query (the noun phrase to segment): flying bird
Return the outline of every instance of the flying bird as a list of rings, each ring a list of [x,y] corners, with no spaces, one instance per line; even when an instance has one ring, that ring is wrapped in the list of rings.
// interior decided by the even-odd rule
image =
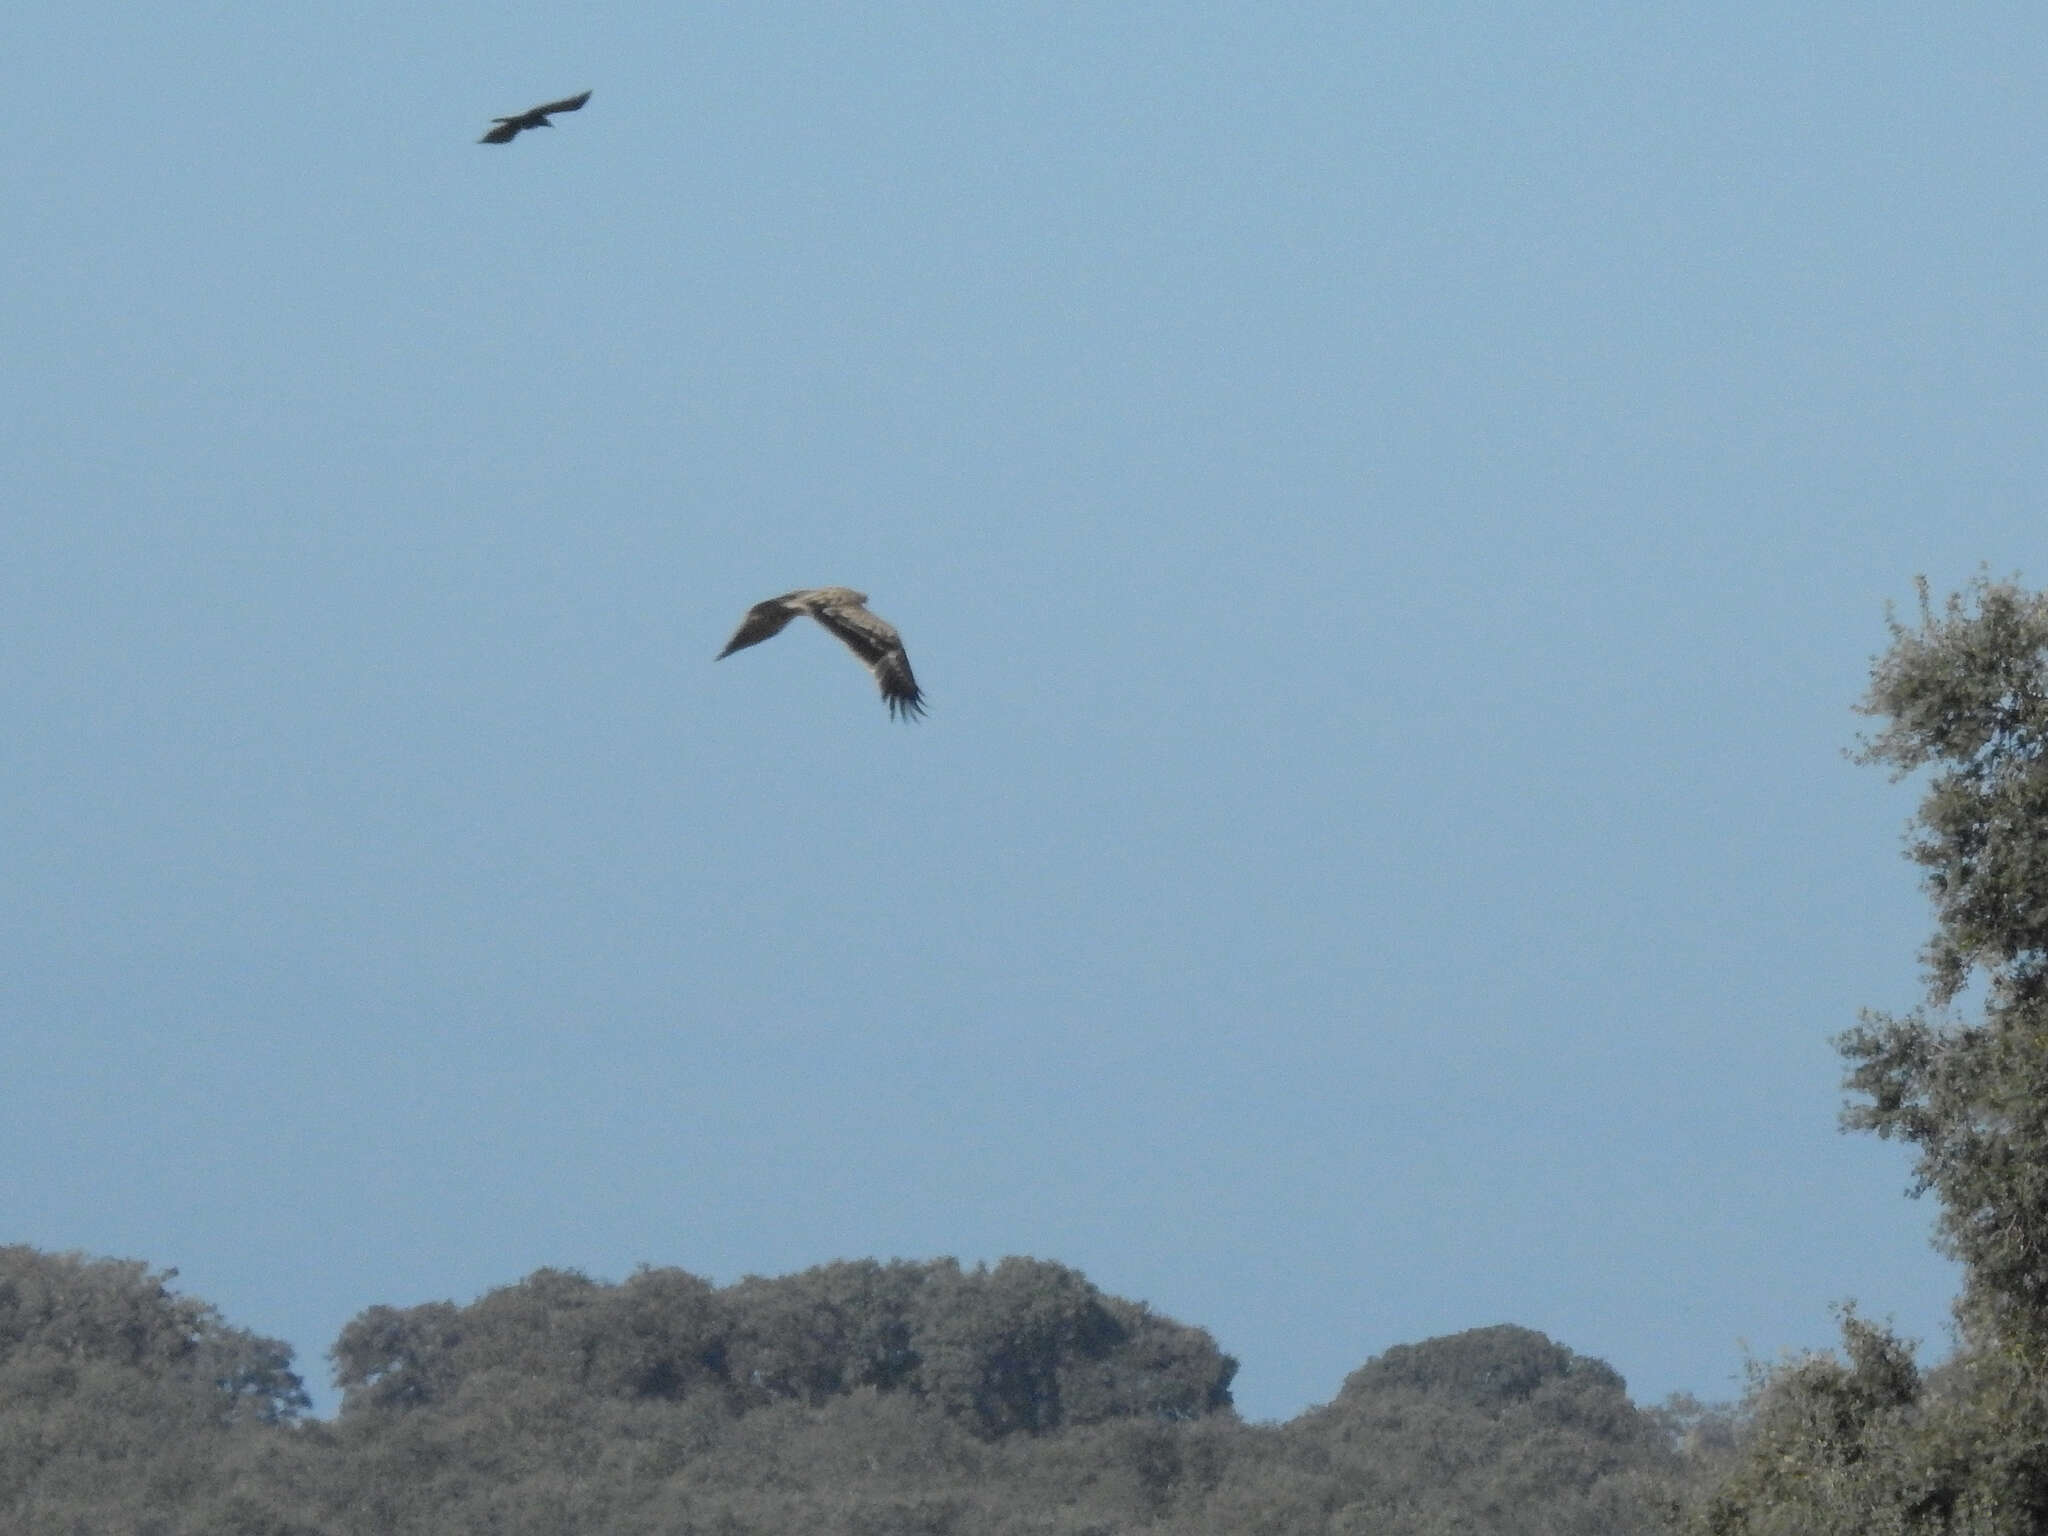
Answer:
[[[913,718],[925,712],[922,692],[916,682],[897,629],[865,608],[866,594],[841,586],[794,591],[753,605],[717,659],[762,642],[781,632],[792,620],[807,613],[845,644],[875,677],[892,717]]]
[[[516,116],[494,118],[495,125],[477,142],[489,144],[508,144],[521,130],[554,126],[549,120],[550,114],[580,110],[590,98],[592,92],[587,90],[579,95],[536,107]]]

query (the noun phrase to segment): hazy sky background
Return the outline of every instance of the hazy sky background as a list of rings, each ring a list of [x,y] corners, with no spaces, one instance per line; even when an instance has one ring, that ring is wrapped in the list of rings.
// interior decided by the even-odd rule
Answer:
[[[1510,1320],[1612,1362],[1639,1398],[1736,1392],[1745,1356],[1827,1344],[1843,1297],[1942,1349],[1953,1284],[1900,1148],[1837,1133],[1840,1032],[1863,1006],[1910,1006],[1929,914],[1899,843],[1916,791],[1843,759],[1887,605],[1977,570],[2042,579],[2046,11],[2039,6],[528,4],[141,7],[31,1],[8,10],[0,520],[0,1240],[148,1259],[242,1326],[289,1339],[327,1407],[325,1348],[362,1307],[471,1297],[548,1264],[618,1280],[646,1261],[724,1281],[842,1258],[1038,1255],[1216,1334],[1250,1417],[1291,1416],[1389,1345]],[[892,723],[867,676],[815,625],[712,664],[752,601],[826,582],[860,586],[905,634],[932,716]],[[501,149],[474,143],[493,116],[590,86],[589,108]]]

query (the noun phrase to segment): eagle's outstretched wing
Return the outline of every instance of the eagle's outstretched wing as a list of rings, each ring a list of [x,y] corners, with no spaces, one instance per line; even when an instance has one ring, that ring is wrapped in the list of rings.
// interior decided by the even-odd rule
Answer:
[[[893,717],[914,718],[924,713],[923,695],[916,682],[897,629],[864,607],[861,601],[823,603],[811,609],[812,616],[840,640],[866,665],[874,676]]]
[[[587,90],[577,95],[531,109],[527,116],[545,118],[553,114],[580,110],[591,97],[593,91]]]
[[[548,121],[551,114],[580,110],[590,98],[592,91],[586,90],[579,95],[532,108],[518,115],[494,119],[495,126],[480,138],[479,143],[500,144],[510,142],[521,130],[553,125]]]
[[[750,608],[732,637],[716,659],[723,659],[734,652],[760,643],[776,635],[805,610],[792,604],[792,600],[803,597],[804,593],[798,592],[763,601]]]
[[[897,629],[865,608],[866,595],[848,588],[801,589],[753,606],[719,658],[772,637],[796,617],[807,612],[846,645],[873,674],[892,717],[911,719],[925,714],[924,698],[912,671]]]

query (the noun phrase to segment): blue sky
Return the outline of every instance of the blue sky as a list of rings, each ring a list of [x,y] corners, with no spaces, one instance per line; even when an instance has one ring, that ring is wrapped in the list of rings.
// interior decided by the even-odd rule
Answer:
[[[2041,575],[2045,16],[2034,6],[1641,6],[825,5],[112,6],[29,2],[10,11],[0,512],[0,1029],[0,1240],[149,1259],[244,1326],[290,1339],[317,1386],[335,1333],[361,1307],[470,1296],[549,1264],[619,1279],[643,1261],[728,1280],[846,1257],[1039,1255],[1217,1334],[1249,1416],[1291,1416],[1389,1345],[1509,1320],[1611,1361],[1639,1396],[1734,1394],[1746,1358],[1827,1343],[1842,1298],[1942,1348],[1953,1285],[1900,1149],[1835,1131],[1841,1068],[1827,1041],[1863,1008],[1910,1005],[1928,912],[1898,848],[1915,791],[1843,759],[1887,605],[1991,571]],[[820,583],[859,586],[905,634],[932,716],[893,724],[866,676],[814,625],[712,665],[749,603]],[[474,144],[493,116],[589,87],[589,108],[501,149]]]

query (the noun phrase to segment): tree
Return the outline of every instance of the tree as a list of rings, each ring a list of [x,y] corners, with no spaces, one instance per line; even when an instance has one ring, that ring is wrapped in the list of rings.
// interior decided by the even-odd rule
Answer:
[[[1919,626],[1891,622],[1893,647],[1877,661],[1862,711],[1888,721],[1859,755],[1900,775],[1932,770],[1907,847],[1935,904],[1936,930],[1923,951],[1928,968],[1926,1002],[1903,1017],[1871,1012],[1837,1043],[1852,1067],[1846,1124],[1916,1145],[1918,1187],[1940,1197],[1940,1242],[1966,1269],[1961,1317],[1971,1345],[2000,1352],[2032,1378],[2048,1385],[2048,596],[1980,578],[1936,613],[1921,582]],[[1957,1005],[1973,983],[1981,987],[1982,1005],[1971,1019]]]
[[[269,1423],[291,1421],[309,1404],[300,1378],[291,1371],[292,1351],[286,1344],[228,1326],[211,1305],[173,1292],[168,1285],[176,1270],[153,1274],[144,1263],[46,1254],[25,1246],[0,1247],[0,1369],[27,1375],[43,1370],[63,1379],[86,1365],[129,1369],[187,1391],[196,1412],[223,1424],[251,1420]]]
[[[1104,1295],[1079,1272],[1054,1263],[1013,1256],[990,1268],[964,1271],[948,1260],[933,1265],[919,1297],[912,1342],[920,1361],[916,1387],[931,1401],[992,1439],[1019,1430],[1033,1432],[1121,1417],[1192,1418],[1227,1408],[1237,1361],[1219,1351],[1209,1335]]]
[[[105,1531],[301,1533],[314,1528],[264,1519],[262,1498],[240,1496],[237,1460],[262,1448],[281,1466],[300,1447],[299,1415],[308,1404],[285,1344],[228,1326],[211,1306],[168,1288],[176,1271],[153,1272],[141,1262],[92,1259],[0,1246],[0,1530],[23,1533]]]
[[[722,1293],[732,1321],[727,1364],[735,1388],[751,1403],[795,1397],[813,1406],[861,1387],[893,1390],[909,1381],[919,1362],[911,1343],[913,1302],[926,1280],[928,1266],[899,1261],[887,1265],[865,1260],[830,1264],[782,1278],[747,1277]]]
[[[1953,1478],[1924,1478],[1918,1433],[1921,1380],[1908,1345],[1844,1307],[1842,1315],[1845,1361],[1821,1351],[1771,1369],[1753,1368],[1741,1471],[1706,1502],[1700,1523],[1710,1533],[1777,1532],[1807,1536],[1869,1536],[1883,1532],[1947,1531],[1956,1501]]]
[[[2048,597],[1981,576],[1937,610],[1921,581],[1917,626],[1889,618],[1892,646],[1876,660],[1861,712],[1885,722],[1863,745],[1858,760],[1928,778],[1906,845],[1934,905],[1935,930],[1924,948],[1926,997],[1906,1015],[1869,1012],[1836,1042],[1850,1068],[1844,1124],[1915,1146],[1917,1193],[1934,1192],[1941,1206],[1936,1243],[1964,1266],[1958,1358],[1922,1378],[1902,1340],[1850,1313],[1844,1318],[1844,1361],[1821,1354],[1760,1374],[1749,1399],[1748,1438],[1731,1477],[1698,1514],[1711,1533],[1857,1531],[2027,1533],[2048,1529]]]
[[[1393,1348],[1351,1373],[1335,1401],[1288,1427],[1298,1449],[1321,1452],[1312,1464],[1332,1475],[1339,1497],[1371,1517],[1338,1528],[1394,1533],[1464,1530],[1497,1533],[1618,1533],[1655,1531],[1674,1506],[1684,1468],[1662,1422],[1631,1404],[1619,1373],[1528,1328],[1498,1325]]]

